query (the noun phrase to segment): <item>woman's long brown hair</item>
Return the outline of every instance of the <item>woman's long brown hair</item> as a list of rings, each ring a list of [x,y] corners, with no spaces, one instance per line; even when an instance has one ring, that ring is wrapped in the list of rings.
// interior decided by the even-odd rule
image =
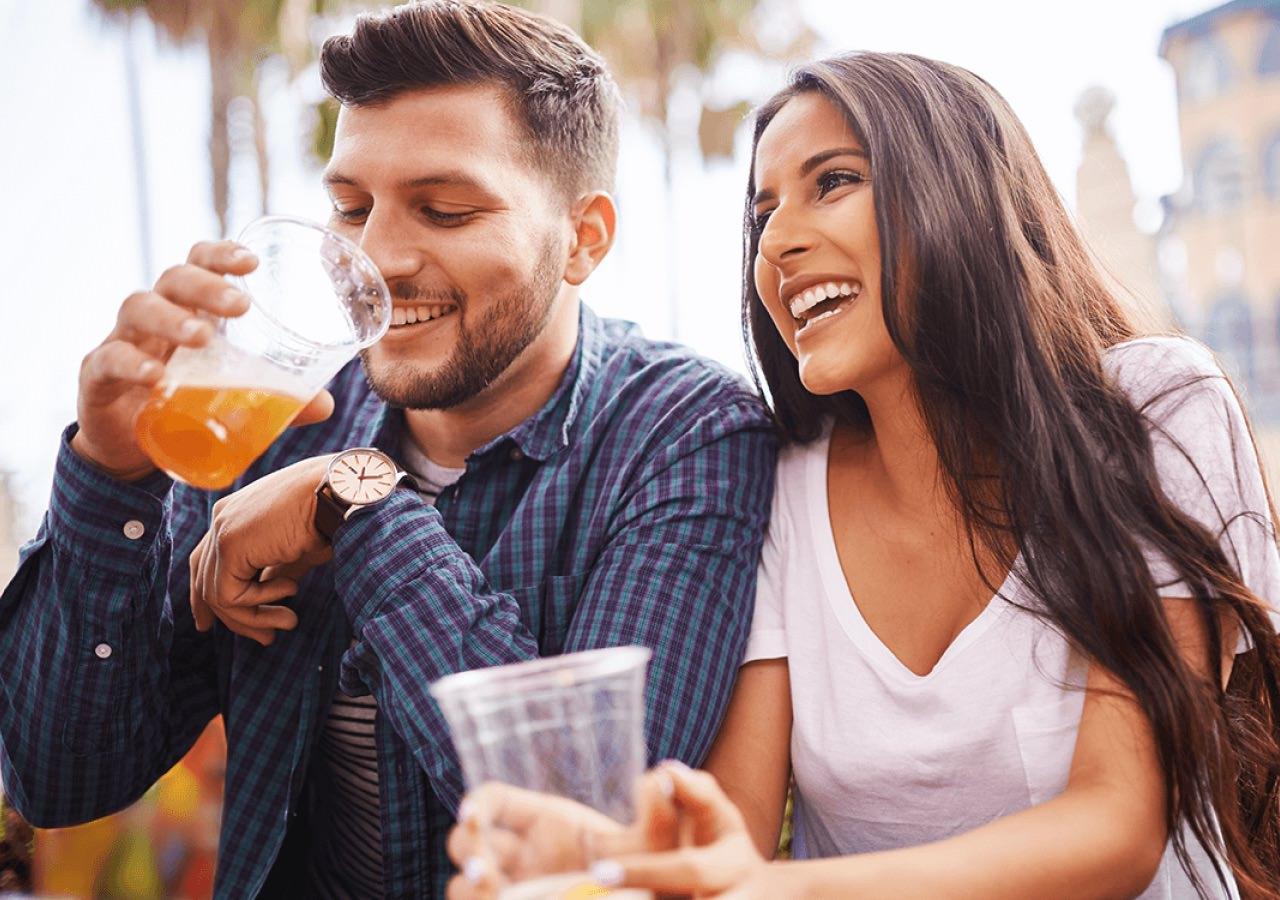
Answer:
[[[797,93],[819,91],[841,109],[869,155],[882,257],[881,295],[887,331],[913,372],[917,398],[974,548],[1017,546],[1036,603],[1030,610],[1059,630],[1084,657],[1114,674],[1127,686],[1150,721],[1164,779],[1166,824],[1179,859],[1203,896],[1207,890],[1191,864],[1182,826],[1211,853],[1219,880],[1226,878],[1216,859],[1226,859],[1245,897],[1280,895],[1278,730],[1280,646],[1264,604],[1250,592],[1219,541],[1225,533],[1206,528],[1171,501],[1162,490],[1150,440],[1153,423],[1103,371],[1106,349],[1135,336],[1135,326],[1100,276],[1012,109],[989,84],[964,69],[910,55],[864,53],[836,57],[799,68],[787,87],[756,113],[755,144],[776,113]],[[783,342],[756,292],[752,275],[759,237],[753,222],[754,176],[747,187],[743,326],[780,429],[793,441],[812,441],[828,418],[855,427],[869,426],[868,410],[855,392],[815,397],[800,382],[796,360]],[[1224,622],[1243,630],[1255,649],[1239,658],[1228,689],[1184,661],[1171,630],[1143,548],[1163,554],[1189,589],[1208,637],[1207,673],[1217,673],[1220,655],[1233,639]],[[1269,528],[1268,509],[1252,511],[1258,527]],[[1159,401],[1194,386],[1188,382],[1161,392]]]

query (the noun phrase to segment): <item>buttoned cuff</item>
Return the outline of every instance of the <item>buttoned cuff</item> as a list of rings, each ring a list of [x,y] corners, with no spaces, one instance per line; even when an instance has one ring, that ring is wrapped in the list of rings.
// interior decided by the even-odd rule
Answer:
[[[137,482],[123,482],[111,477],[80,457],[69,444],[79,428],[73,423],[63,433],[56,464],[49,510],[50,536],[61,551],[85,560],[94,567],[124,574],[134,574],[143,567],[163,528],[165,505],[174,481],[159,471]]]

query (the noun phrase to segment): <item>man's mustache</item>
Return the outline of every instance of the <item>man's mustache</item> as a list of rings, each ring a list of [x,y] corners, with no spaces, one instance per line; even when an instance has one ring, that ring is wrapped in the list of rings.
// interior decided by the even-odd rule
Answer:
[[[403,303],[426,304],[437,304],[452,303],[462,307],[465,299],[464,293],[456,288],[426,288],[411,282],[397,282],[388,286],[394,299]]]

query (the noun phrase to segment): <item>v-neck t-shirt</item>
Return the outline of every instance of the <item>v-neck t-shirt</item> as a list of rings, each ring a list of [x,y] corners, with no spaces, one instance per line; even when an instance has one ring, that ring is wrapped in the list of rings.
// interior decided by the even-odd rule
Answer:
[[[1053,798],[1066,787],[1083,705],[1087,666],[1062,635],[1025,608],[1037,603],[1020,576],[1021,557],[983,611],[954,640],[928,674],[915,674],[884,645],[860,614],[842,570],[831,526],[830,503],[857,503],[857,497],[828,498],[829,429],[818,441],[785,449],[779,458],[772,519],[762,554],[755,615],[745,661],[787,657],[793,708],[791,755],[795,784],[793,854],[802,859],[902,848],[941,840]],[[1203,346],[1184,338],[1149,338],[1126,342],[1106,352],[1104,368],[1148,417],[1162,488],[1175,503],[1222,537],[1222,544],[1250,589],[1275,609],[1280,598],[1280,563],[1259,465],[1239,404],[1212,356]],[[1144,898],[1174,898],[1195,895],[1170,846]],[[1147,558],[1162,597],[1188,596],[1166,562],[1152,552]],[[1188,832],[1188,845],[1204,885],[1220,891],[1210,860]]]

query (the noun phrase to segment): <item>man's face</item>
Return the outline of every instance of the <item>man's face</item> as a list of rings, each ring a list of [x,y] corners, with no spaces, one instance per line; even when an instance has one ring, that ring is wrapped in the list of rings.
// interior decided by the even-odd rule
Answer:
[[[395,308],[392,326],[384,338],[361,355],[373,389],[388,403],[414,409],[446,409],[462,404],[490,386],[543,332],[560,292],[572,228],[567,205],[547,174],[532,166],[521,150],[530,140],[496,86],[455,86],[407,92],[380,106],[344,108],[339,115],[334,151],[324,179],[334,205],[330,226],[360,244],[381,271],[391,291]]]

